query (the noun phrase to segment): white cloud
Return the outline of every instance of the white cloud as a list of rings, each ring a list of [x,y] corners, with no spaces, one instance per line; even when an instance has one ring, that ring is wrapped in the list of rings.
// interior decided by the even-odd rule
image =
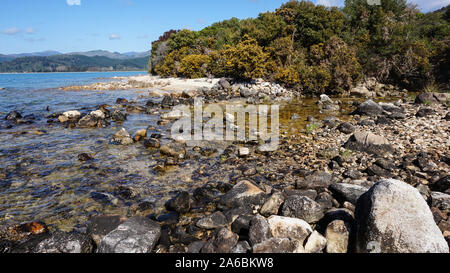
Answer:
[[[16,27],[13,27],[5,29],[1,32],[4,34],[9,35],[14,35],[19,33],[22,31],[18,28]]]
[[[121,37],[117,34],[111,34],[109,37],[110,40],[119,40],[120,38]]]
[[[77,6],[81,5],[81,0],[66,0],[67,4],[70,6],[77,5]]]
[[[29,28],[26,28],[25,32],[28,34],[34,34],[35,33],[35,29],[31,27],[27,27]]]

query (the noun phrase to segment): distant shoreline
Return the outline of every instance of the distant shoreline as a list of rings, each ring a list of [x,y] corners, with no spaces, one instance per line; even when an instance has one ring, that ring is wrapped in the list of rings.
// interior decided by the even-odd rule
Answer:
[[[124,72],[141,72],[148,73],[148,71],[144,70],[138,70],[122,71],[118,70],[120,71],[89,71],[71,72],[0,72],[0,74],[10,74],[8,75],[15,74],[59,74],[76,73],[105,73]]]

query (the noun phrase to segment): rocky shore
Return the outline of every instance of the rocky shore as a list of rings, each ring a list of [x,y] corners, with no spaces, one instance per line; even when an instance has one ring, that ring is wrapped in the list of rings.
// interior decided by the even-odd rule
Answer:
[[[204,163],[192,173],[190,179],[203,182],[202,186],[174,192],[163,208],[156,208],[154,203],[136,193],[132,187],[123,186],[110,193],[91,192],[92,199],[117,205],[120,200],[137,200],[139,204],[126,215],[94,215],[82,226],[68,232],[52,230],[44,222],[32,222],[4,227],[0,232],[0,252],[81,253],[95,252],[102,253],[185,253],[361,253],[370,252],[413,253],[417,252],[448,253],[450,240],[450,137],[449,94],[422,93],[412,98],[402,90],[368,81],[350,92],[354,99],[330,98],[324,94],[315,105],[326,117],[321,119],[292,113],[284,131],[280,136],[280,145],[275,152],[263,150],[264,143],[250,141],[226,143],[224,150],[210,145],[189,146],[181,141],[162,142],[162,133],[149,128],[130,133],[123,128],[111,136],[111,143],[126,146],[141,145],[161,158],[151,168],[162,175],[174,168],[183,168],[187,162],[205,159]],[[162,79],[146,77],[138,83],[130,83],[133,79],[81,88],[90,90],[135,89],[139,85],[148,90],[150,99],[144,104],[118,98],[115,105],[104,105],[84,111],[74,109],[48,116],[48,124],[69,128],[102,128],[125,121],[129,114],[136,113],[159,116],[159,126],[170,125],[181,116],[169,116],[163,109],[169,110],[180,104],[192,104],[194,98],[201,97],[207,102],[224,102],[235,100],[251,104],[289,100],[294,94],[278,85],[264,82],[246,83],[234,83],[225,79],[186,81],[184,85],[174,80],[169,84]],[[11,112],[5,118],[13,127],[33,120],[21,113]],[[390,103],[376,102],[378,96],[392,92],[403,98]],[[81,162],[89,162],[93,157],[88,153],[76,155]],[[307,125],[302,128],[291,126],[300,118]]]

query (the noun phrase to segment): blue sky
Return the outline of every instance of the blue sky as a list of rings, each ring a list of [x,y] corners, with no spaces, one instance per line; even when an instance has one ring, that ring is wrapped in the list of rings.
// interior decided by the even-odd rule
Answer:
[[[65,53],[69,52],[102,49],[121,52],[150,50],[151,41],[157,39],[165,30],[187,28],[197,30],[216,22],[234,17],[241,18],[256,17],[260,12],[273,11],[287,0],[1,0],[0,23],[0,54],[8,54],[49,50],[56,50]],[[424,11],[434,10],[443,6],[450,4],[450,0],[411,0]],[[314,0],[320,4],[341,6],[344,0]]]

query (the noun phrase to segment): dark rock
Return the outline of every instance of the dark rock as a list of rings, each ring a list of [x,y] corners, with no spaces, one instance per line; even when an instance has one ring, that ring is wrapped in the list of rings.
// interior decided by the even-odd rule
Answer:
[[[201,228],[208,229],[214,229],[222,227],[225,227],[228,223],[227,218],[222,212],[218,211],[201,219],[197,221],[196,225]]]
[[[22,116],[19,112],[15,111],[12,111],[10,112],[6,115],[4,119],[7,120],[16,120],[22,118]]]
[[[358,125],[362,126],[366,126],[371,127],[375,126],[375,121],[371,119],[364,119],[360,121],[359,120]]]
[[[362,173],[356,170],[348,170],[344,172],[343,175],[344,178],[349,178],[353,180],[356,180],[361,178],[362,174]]]
[[[450,112],[447,112],[446,116],[443,118],[447,121],[450,121]]]
[[[98,216],[94,216],[89,219],[87,227],[87,235],[88,233],[97,245],[98,245],[103,237],[110,232],[118,227],[122,223],[127,220],[127,219],[118,215],[100,215]]]
[[[333,197],[327,192],[323,192],[318,195],[318,197],[314,200],[318,203],[325,209],[331,209],[333,206]]]
[[[430,187],[430,189],[434,191],[445,192],[450,188],[450,175],[447,175],[443,177],[436,182],[431,184]]]
[[[229,90],[231,89],[231,85],[229,81],[225,79],[220,79],[222,80],[219,80],[218,84],[225,90]]]
[[[252,215],[246,214],[248,215],[241,215],[234,220],[231,226],[231,230],[235,233],[239,235],[241,239],[249,236],[250,224],[254,216]]]
[[[266,194],[260,189],[251,182],[247,180],[243,180],[237,184],[229,191],[221,197],[220,202],[223,205],[229,207],[238,207],[256,205],[263,205],[266,199]]]
[[[350,134],[354,132],[355,130],[355,128],[351,123],[347,122],[343,122],[345,123],[341,123],[337,128],[339,131],[345,134]]]
[[[431,192],[431,206],[434,207],[438,208],[438,209],[447,213],[448,212],[450,212],[450,195],[448,194],[443,193],[439,192]]]
[[[423,92],[416,96],[415,103],[419,104],[430,103],[437,103],[438,101],[436,97],[435,98],[434,93],[428,92]]]
[[[189,193],[185,191],[182,191],[176,196],[165,203],[165,206],[168,211],[175,211],[179,213],[187,213],[190,209],[191,205],[191,201]]]
[[[108,205],[117,205],[118,200],[112,195],[108,193],[95,192],[91,192],[90,195],[92,199],[100,203]]]
[[[94,248],[93,243],[91,239],[88,235],[79,234],[75,233],[66,233],[61,231],[57,231],[49,236],[49,237],[41,241],[37,244],[33,250],[33,253],[91,253]]]
[[[380,158],[375,161],[375,164],[384,169],[389,171],[393,171],[395,168],[395,167],[394,163],[388,160],[381,158]]]
[[[363,194],[368,191],[368,188],[367,188],[357,185],[342,183],[335,183],[330,186],[330,190],[335,194],[337,200],[338,199],[342,204],[345,200],[353,204],[356,204],[359,197]]]
[[[206,243],[202,249],[202,253],[230,253],[233,248],[235,247],[238,242],[239,237],[237,235],[225,228],[223,228],[218,231],[216,235]]]
[[[388,118],[384,116],[379,116],[376,121],[377,126],[378,125],[382,124],[387,125],[392,123],[391,119]]]
[[[197,241],[190,243],[188,246],[188,253],[200,253],[201,250],[205,244],[205,242],[201,241]]]
[[[325,126],[332,129],[333,128],[337,127],[338,126],[340,121],[335,117],[327,117],[322,120],[322,121],[324,125]]]
[[[351,114],[357,114],[363,116],[363,115],[370,116],[378,116],[382,114],[383,112],[383,108],[372,100],[367,100],[359,105],[355,111]]]
[[[388,178],[392,177],[392,174],[388,171],[375,164],[374,164],[370,166],[366,169],[367,174],[368,174],[371,176],[377,176],[381,177]]]
[[[296,183],[297,188],[300,189],[314,189],[327,188],[332,182],[332,175],[329,173],[316,171],[311,174],[303,178],[299,178]]]
[[[115,110],[111,113],[111,117],[113,121],[118,122],[122,122],[126,120],[127,118],[127,114],[119,110]]]
[[[156,221],[160,223],[162,225],[170,225],[177,224],[179,216],[178,213],[174,212],[170,212],[165,214],[159,215],[156,219]]]
[[[160,148],[161,145],[159,140],[157,139],[151,138],[149,139],[145,139],[143,143],[143,145],[147,148]]]
[[[93,157],[86,153],[83,153],[78,155],[78,160],[84,162],[84,161],[88,161],[93,159]]]
[[[193,196],[197,201],[205,203],[209,203],[215,199],[220,193],[216,188],[209,184],[207,184],[203,186],[195,189],[193,193]]]
[[[417,111],[416,116],[417,117],[425,117],[435,114],[435,111],[433,109],[429,108],[421,108]]]
[[[375,251],[383,253],[449,253],[449,247],[442,234],[435,222],[432,214],[427,204],[419,192],[411,186],[401,181],[389,179],[380,181],[373,186],[368,192],[361,196],[357,203],[355,214],[358,225],[357,236],[357,252],[366,252]]]
[[[251,221],[250,223],[249,236],[249,241],[253,246],[262,242],[272,237],[269,225],[266,219],[260,215],[256,215]]]
[[[125,104],[129,103],[127,99],[122,98],[117,98],[116,103],[117,104]]]
[[[282,215],[288,217],[294,217],[299,218],[309,223],[314,223],[320,220],[323,216],[323,207],[319,204],[311,199],[305,196],[300,196],[294,195],[288,197],[285,201],[282,210]]]

